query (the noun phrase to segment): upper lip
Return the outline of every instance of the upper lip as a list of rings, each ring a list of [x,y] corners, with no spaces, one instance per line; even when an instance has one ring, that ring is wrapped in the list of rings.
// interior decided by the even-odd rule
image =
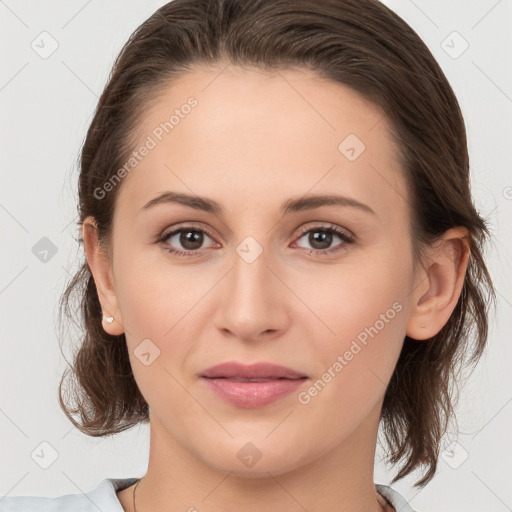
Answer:
[[[226,362],[221,364],[211,367],[201,373],[201,377],[212,378],[258,378],[270,379],[275,378],[299,379],[307,376],[300,372],[294,370],[290,368],[266,362],[263,362],[247,365],[237,362]]]

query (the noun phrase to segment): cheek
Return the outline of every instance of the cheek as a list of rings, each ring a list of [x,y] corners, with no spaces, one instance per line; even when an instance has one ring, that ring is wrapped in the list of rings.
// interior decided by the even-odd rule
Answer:
[[[324,320],[335,333],[331,334],[325,327],[311,335],[314,345],[313,352],[317,362],[317,372],[310,385],[298,398],[306,423],[313,422],[313,433],[317,427],[323,429],[327,439],[339,440],[346,436],[358,426],[383,397],[399,356],[403,340],[405,308],[399,299],[399,292],[389,286],[378,290],[375,286],[366,290],[374,295],[350,294],[347,290],[330,295],[333,299],[338,301],[337,305],[323,304]]]
[[[119,302],[122,314],[130,360],[136,382],[142,394],[153,411],[168,410],[193,411],[194,405],[179,383],[183,383],[183,365],[191,348],[190,340],[197,339],[197,330],[201,325],[197,317],[199,309],[194,307],[205,292],[195,286],[179,271],[170,272],[169,268],[163,269],[140,258],[124,258],[118,263],[117,272],[120,276],[117,289]]]
[[[306,274],[296,281],[297,295],[305,298],[305,302],[313,313],[310,318],[316,317],[323,327],[327,340],[342,339],[356,336],[359,332],[372,325],[397,302],[403,306],[407,285],[403,275],[393,268],[386,265],[364,265],[362,261],[361,264],[332,266],[328,272]],[[395,316],[392,310],[388,316]],[[398,265],[397,268],[406,268]]]
[[[188,322],[190,314],[203,295],[214,285],[217,278],[210,273],[193,270],[191,266],[171,266],[167,260],[165,251],[153,247],[148,249],[144,248],[138,252],[126,253],[115,261],[116,274],[118,278],[117,292],[125,326],[128,333],[140,337],[153,337],[164,340],[171,337],[172,333]]]
[[[359,396],[365,389],[382,392],[381,386],[390,378],[399,355],[405,334],[407,304],[405,302],[407,291],[407,280],[397,269],[406,270],[405,262],[399,266],[377,265],[344,267],[340,266],[326,278],[303,281],[302,288],[297,294],[308,298],[307,304],[315,315],[311,314],[305,326],[308,338],[314,340],[314,349],[321,367],[319,373],[330,372],[323,380],[337,382],[331,388],[344,389],[343,395]]]
[[[162,255],[155,256],[156,250],[145,256],[137,255],[119,258],[115,265],[118,284],[117,290],[133,372],[141,391],[149,402],[163,400],[155,390],[166,389],[170,391],[176,386],[175,392],[181,401],[185,398],[173,375],[182,383],[184,373],[190,372],[190,368],[183,368],[195,346],[195,340],[201,339],[201,333],[207,326],[207,322],[212,312],[204,310],[209,303],[208,294],[218,281],[218,276],[211,272],[194,270],[192,266],[177,266],[171,267]],[[142,356],[149,352],[150,356]]]

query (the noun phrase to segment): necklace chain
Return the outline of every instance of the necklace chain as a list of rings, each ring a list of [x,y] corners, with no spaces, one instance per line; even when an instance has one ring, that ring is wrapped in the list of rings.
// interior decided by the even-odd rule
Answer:
[[[138,480],[135,485],[133,491],[133,511],[136,512],[137,512],[136,506],[135,497],[136,490],[139,484],[142,479],[138,479]],[[388,505],[391,505],[388,499],[384,497],[384,498],[387,503],[385,504],[381,504],[381,505],[383,508],[382,509],[384,512],[388,510]],[[379,493],[379,497],[381,496]]]
[[[138,479],[138,480],[135,485],[133,491],[133,508],[134,512],[137,512],[135,502],[135,492],[141,480],[142,479]]]

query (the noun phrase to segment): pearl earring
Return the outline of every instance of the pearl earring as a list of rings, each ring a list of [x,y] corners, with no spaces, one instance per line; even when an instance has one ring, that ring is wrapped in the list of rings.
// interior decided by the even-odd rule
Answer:
[[[114,319],[114,317],[112,316],[103,316],[103,317],[108,323],[112,323]]]

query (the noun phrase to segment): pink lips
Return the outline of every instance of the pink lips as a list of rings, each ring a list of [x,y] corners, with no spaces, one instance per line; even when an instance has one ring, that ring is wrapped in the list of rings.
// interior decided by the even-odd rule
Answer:
[[[251,365],[245,365],[234,362],[228,362],[210,368],[202,373],[201,377],[211,390],[223,399],[237,406],[247,408],[261,407],[269,404],[294,391],[305,383],[307,376],[289,368],[269,363],[259,363]]]

